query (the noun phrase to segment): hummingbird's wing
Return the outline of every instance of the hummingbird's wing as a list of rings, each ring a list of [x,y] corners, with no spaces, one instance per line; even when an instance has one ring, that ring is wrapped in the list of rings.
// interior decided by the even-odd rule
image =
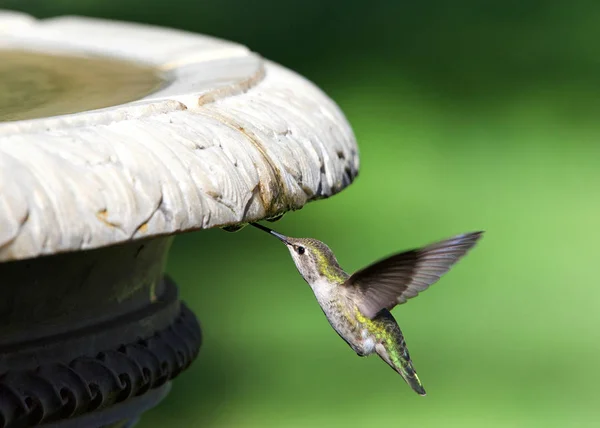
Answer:
[[[391,310],[395,305],[404,303],[408,299],[414,297],[435,282],[472,248],[484,232],[475,232],[459,235],[421,248],[400,253],[379,261],[360,270],[349,277],[343,285],[352,299],[356,301],[359,309],[364,315],[372,319],[383,309]]]

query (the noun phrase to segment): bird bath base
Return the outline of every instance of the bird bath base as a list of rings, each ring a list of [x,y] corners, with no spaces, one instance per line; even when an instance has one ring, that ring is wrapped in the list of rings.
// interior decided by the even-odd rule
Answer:
[[[54,428],[124,426],[158,403],[167,393],[172,379],[188,367],[197,355],[201,341],[200,328],[192,312],[180,302],[175,284],[162,274],[171,238],[156,238],[92,250],[61,254],[0,264],[3,298],[0,304],[0,428],[41,426]]]

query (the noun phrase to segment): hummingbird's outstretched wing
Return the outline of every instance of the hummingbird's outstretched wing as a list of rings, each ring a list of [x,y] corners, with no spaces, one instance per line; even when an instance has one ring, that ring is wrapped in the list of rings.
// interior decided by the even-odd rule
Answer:
[[[472,248],[484,232],[474,232],[456,236],[421,248],[400,253],[379,261],[360,270],[349,277],[344,284],[351,296],[356,302],[360,311],[366,316],[372,319],[383,309],[391,310],[395,305],[404,303],[408,299],[414,297],[435,282]]]

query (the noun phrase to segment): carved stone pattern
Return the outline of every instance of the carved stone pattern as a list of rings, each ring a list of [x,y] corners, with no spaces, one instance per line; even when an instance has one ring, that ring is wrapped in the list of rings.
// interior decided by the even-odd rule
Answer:
[[[30,258],[45,254],[90,249],[141,238],[251,222],[302,208],[307,202],[332,196],[348,186],[359,173],[358,149],[350,125],[337,105],[315,85],[293,72],[264,59],[241,46],[200,35],[133,24],[75,18],[29,21],[19,23],[18,27],[8,26],[2,42],[17,48],[36,46],[76,47],[86,52],[140,60],[154,65],[168,74],[171,85],[139,101],[106,109],[49,118],[1,123],[0,133],[0,261]]]
[[[0,377],[0,428],[29,427],[72,417],[106,408],[110,406],[144,394],[148,391],[163,385],[187,368],[196,357],[201,343],[201,334],[199,326],[194,316],[183,304],[181,313],[172,325],[148,338],[98,353],[95,357],[81,357],[69,362],[44,365],[30,371],[7,372]]]

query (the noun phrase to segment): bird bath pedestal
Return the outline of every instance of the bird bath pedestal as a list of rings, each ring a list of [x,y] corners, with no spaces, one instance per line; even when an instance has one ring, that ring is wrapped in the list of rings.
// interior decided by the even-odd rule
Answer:
[[[165,396],[172,380],[192,363],[202,342],[197,318],[179,299],[175,283],[163,273],[172,235],[193,230],[241,225],[301,208],[306,202],[334,195],[352,182],[358,171],[357,148],[351,129],[337,106],[310,82],[239,45],[196,34],[126,23],[68,17],[38,21],[28,16],[5,12],[0,17],[0,427],[126,427]]]

